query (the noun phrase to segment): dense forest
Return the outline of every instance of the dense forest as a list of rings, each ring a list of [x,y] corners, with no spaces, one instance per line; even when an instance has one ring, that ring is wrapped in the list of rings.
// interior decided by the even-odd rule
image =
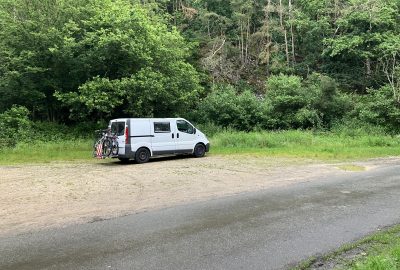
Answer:
[[[82,122],[99,122],[115,117],[162,117],[183,116],[200,123],[243,130],[265,129],[270,130],[293,129],[329,129],[339,126],[374,126],[393,134],[400,132],[400,0],[151,0],[0,0],[0,126],[2,130],[18,125],[27,125],[27,121],[62,123],[72,125]]]

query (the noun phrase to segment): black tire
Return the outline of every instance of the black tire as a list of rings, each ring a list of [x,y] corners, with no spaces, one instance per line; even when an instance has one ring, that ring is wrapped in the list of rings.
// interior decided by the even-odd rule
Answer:
[[[150,151],[146,148],[139,148],[136,153],[135,156],[135,161],[140,164],[148,162],[150,158]]]
[[[194,149],[194,153],[193,153],[196,158],[204,157],[206,151],[206,147],[204,146],[205,145],[200,143],[196,145]]]

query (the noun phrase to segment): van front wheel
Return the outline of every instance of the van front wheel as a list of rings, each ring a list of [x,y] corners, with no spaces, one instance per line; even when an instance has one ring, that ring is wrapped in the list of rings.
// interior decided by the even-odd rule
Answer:
[[[149,161],[150,157],[150,151],[148,149],[144,148],[139,148],[141,149],[138,149],[135,155],[135,159],[137,163],[144,163]]]
[[[205,151],[206,149],[204,145],[200,143],[196,145],[194,149],[194,155],[196,158],[203,157],[205,155]]]

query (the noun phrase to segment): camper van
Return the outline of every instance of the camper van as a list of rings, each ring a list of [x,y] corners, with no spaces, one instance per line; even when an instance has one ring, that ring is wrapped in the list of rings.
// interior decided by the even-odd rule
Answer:
[[[145,163],[152,157],[164,155],[190,154],[196,157],[203,157],[210,148],[210,143],[204,134],[193,126],[190,122],[182,118],[127,118],[123,119],[115,119],[110,121],[108,127],[112,134],[115,134],[118,145],[118,154],[113,157],[123,161],[135,160],[138,163]]]

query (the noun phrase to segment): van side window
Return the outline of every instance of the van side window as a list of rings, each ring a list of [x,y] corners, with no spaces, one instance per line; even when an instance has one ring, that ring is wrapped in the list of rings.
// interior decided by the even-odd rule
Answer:
[[[171,131],[170,127],[170,123],[168,122],[154,122],[154,132],[157,133],[169,133]]]
[[[183,120],[177,120],[177,128],[180,132],[189,133],[187,134],[192,134],[194,133],[194,129],[192,125],[187,122]]]
[[[124,135],[125,129],[125,122],[112,122],[111,127],[111,133],[113,134],[117,134],[115,135],[120,136]]]

